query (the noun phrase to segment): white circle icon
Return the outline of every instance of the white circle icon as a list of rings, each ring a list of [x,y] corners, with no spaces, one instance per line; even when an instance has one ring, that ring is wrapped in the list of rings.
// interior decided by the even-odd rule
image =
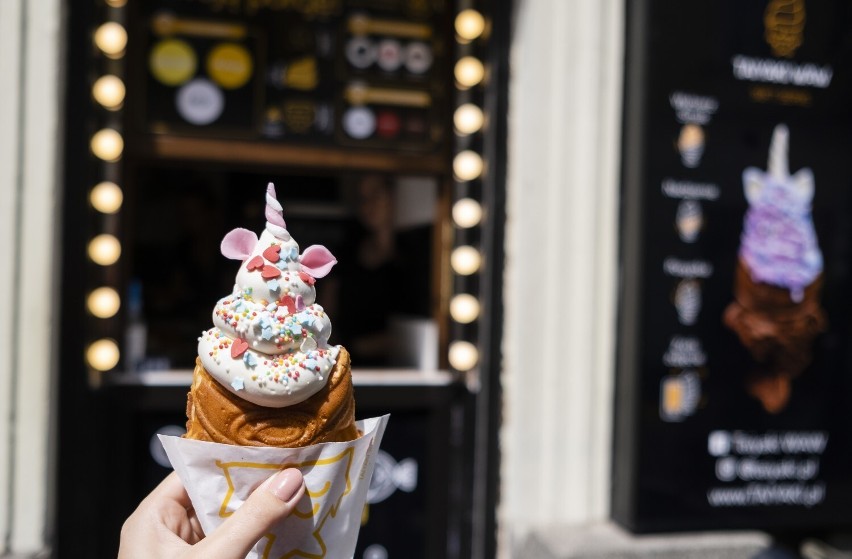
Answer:
[[[179,114],[187,121],[196,125],[207,125],[217,120],[224,110],[224,95],[220,89],[208,80],[200,78],[191,81],[179,89],[176,98],[176,106]]]
[[[727,482],[733,481],[737,476],[737,459],[732,457],[727,457],[721,458],[716,462],[716,476],[720,481]]]
[[[363,559],[388,559],[389,555],[387,549],[383,546],[379,544],[372,544],[364,550]]]
[[[375,46],[367,37],[352,37],[347,43],[345,47],[345,55],[350,64],[356,68],[361,69],[369,68],[376,60],[377,55]]]
[[[376,117],[371,109],[364,107],[352,107],[346,111],[343,117],[343,128],[350,136],[356,139],[364,139],[372,135],[376,127]]]
[[[403,50],[399,41],[391,39],[381,40],[378,46],[378,64],[381,69],[390,72],[399,69],[403,62]]]
[[[712,431],[708,437],[708,451],[710,455],[716,457],[728,455],[731,450],[731,436],[729,432],[725,431]]]
[[[186,429],[177,425],[166,425],[157,430],[152,436],[149,442],[149,451],[153,460],[162,467],[167,468],[172,468],[171,464],[160,440],[158,435],[175,436],[180,437],[186,433]]]
[[[408,71],[415,74],[422,74],[426,72],[431,68],[433,61],[432,49],[425,43],[417,41],[411,43],[406,47],[405,56],[405,66]]]

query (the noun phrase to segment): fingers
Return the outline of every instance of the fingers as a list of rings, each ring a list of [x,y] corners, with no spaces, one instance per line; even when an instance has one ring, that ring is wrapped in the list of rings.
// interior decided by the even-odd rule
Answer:
[[[170,499],[178,503],[186,508],[190,507],[191,502],[182,482],[173,470],[145,499],[143,502],[146,501],[166,499]]]
[[[278,472],[253,492],[241,506],[211,534],[193,548],[199,552],[199,557],[214,559],[229,559],[235,557],[244,557],[248,552],[274,524],[289,515],[303,495],[305,490],[302,474],[296,469],[288,469]]]
[[[189,534],[187,519],[187,508],[190,502],[181,482],[175,473],[171,473],[143,500],[137,508],[125,521],[121,529],[119,559],[127,559],[157,556],[177,556],[177,550],[187,547],[186,538]]]

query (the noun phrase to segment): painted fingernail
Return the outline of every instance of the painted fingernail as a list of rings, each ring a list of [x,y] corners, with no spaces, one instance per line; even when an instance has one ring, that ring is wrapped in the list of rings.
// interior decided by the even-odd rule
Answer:
[[[276,474],[269,485],[269,490],[279,499],[285,502],[291,501],[300,491],[303,485],[303,476],[299,470],[291,468],[282,471]]]

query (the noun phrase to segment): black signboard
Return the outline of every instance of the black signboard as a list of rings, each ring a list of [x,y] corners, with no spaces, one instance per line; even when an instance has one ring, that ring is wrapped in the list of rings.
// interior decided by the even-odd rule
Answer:
[[[850,526],[852,515],[852,195],[852,5],[844,1],[781,0],[694,2],[656,0],[628,3],[628,26],[623,183],[622,287],[620,313],[613,512],[617,520],[637,531],[731,528],[808,529]]]
[[[154,0],[139,5],[133,17],[131,79],[141,92],[138,111],[141,131],[192,136],[264,140],[270,142],[383,148],[395,150],[435,151],[447,137],[447,105],[451,95],[450,64],[453,51],[449,9],[444,1],[374,0],[304,0],[292,1],[216,0]]]

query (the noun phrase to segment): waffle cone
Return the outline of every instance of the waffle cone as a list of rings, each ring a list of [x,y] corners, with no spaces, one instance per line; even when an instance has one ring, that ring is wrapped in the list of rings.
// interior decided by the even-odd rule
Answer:
[[[805,288],[801,300],[794,301],[787,289],[754,281],[746,263],[740,259],[737,268],[734,286],[735,299],[725,310],[723,319],[725,324],[736,333],[744,347],[751,353],[756,365],[746,378],[746,387],[749,393],[760,401],[769,413],[778,413],[785,408],[791,396],[792,380],[803,372],[812,363],[814,338],[827,329],[827,319],[820,303],[820,294],[823,280],[821,275]]]
[[[813,340],[818,334],[826,329],[827,321],[820,303],[820,293],[822,285],[822,275],[818,276],[804,291],[801,301],[793,301],[787,289],[757,282],[753,280],[746,264],[741,259],[738,264],[734,286],[735,300],[727,308],[724,315],[724,323],[736,333],[745,347],[750,351],[757,362],[766,364],[776,371],[782,371],[788,376],[793,377],[803,371],[811,362]]]
[[[354,413],[355,409],[349,353],[341,347],[334,367],[324,388],[303,402],[282,408],[273,408],[256,405],[241,398],[224,387],[209,374],[197,358],[192,384],[187,400],[187,431],[185,438],[245,446],[302,447],[319,443],[352,441],[359,436],[355,423]]]

